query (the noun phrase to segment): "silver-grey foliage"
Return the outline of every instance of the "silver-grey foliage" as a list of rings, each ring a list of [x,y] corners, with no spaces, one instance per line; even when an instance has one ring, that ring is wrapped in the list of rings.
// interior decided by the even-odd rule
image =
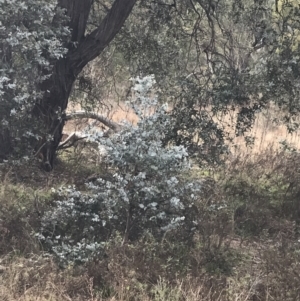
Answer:
[[[62,188],[56,192],[57,200],[53,208],[43,216],[41,232],[37,235],[58,257],[62,261],[85,261],[102,252],[102,248],[107,240],[117,231],[123,235],[125,242],[136,239],[148,230],[156,237],[162,237],[167,231],[171,231],[180,227],[187,228],[193,223],[192,218],[188,213],[193,204],[200,189],[200,183],[186,182],[182,174],[190,168],[187,152],[183,146],[164,147],[162,143],[166,127],[170,126],[170,119],[166,111],[166,106],[159,107],[154,114],[144,114],[156,101],[148,96],[154,80],[151,75],[141,79],[137,77],[135,86],[136,98],[133,104],[140,118],[138,125],[124,124],[123,130],[116,134],[110,139],[94,136],[94,140],[105,146],[107,150],[107,155],[104,160],[110,165],[111,173],[93,182],[87,183],[88,192],[80,192],[74,187]]]
[[[40,132],[34,123],[31,114],[33,106],[42,99],[45,91],[40,90],[40,84],[51,75],[52,69],[55,61],[62,57],[66,52],[65,44],[68,40],[71,31],[62,23],[66,20],[63,10],[57,7],[57,1],[49,0],[36,1],[32,0],[22,1],[11,1],[1,0],[0,3],[0,160],[4,158],[5,154],[15,154],[19,158],[28,154],[30,149],[30,141],[39,139]],[[20,149],[23,144],[24,148]]]

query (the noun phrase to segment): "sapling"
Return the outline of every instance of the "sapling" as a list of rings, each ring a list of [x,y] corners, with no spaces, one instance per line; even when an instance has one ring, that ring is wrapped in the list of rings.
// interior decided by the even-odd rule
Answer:
[[[139,117],[137,126],[124,121],[121,131],[109,138],[105,137],[99,131],[88,138],[98,143],[99,147],[107,149],[103,161],[110,166],[110,174],[100,177],[95,182],[86,183],[88,192],[80,192],[74,187],[63,187],[55,191],[57,198],[54,207],[43,215],[41,231],[38,236],[58,257],[62,261],[72,261],[83,262],[100,255],[106,242],[117,232],[122,234],[124,243],[137,239],[146,232],[152,233],[156,238],[160,238],[168,231],[174,231],[180,227],[184,227],[188,219],[187,212],[194,202],[200,187],[199,183],[186,182],[182,174],[190,168],[187,150],[182,146],[163,146],[163,141],[166,128],[172,126],[167,110],[167,105],[159,105],[154,92],[155,79],[153,75],[134,79],[134,97],[130,103]]]

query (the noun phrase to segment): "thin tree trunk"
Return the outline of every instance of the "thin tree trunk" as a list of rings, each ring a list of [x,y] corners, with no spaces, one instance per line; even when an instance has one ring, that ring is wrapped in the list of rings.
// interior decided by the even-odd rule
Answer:
[[[1,103],[0,101],[0,162],[1,162],[6,159],[11,152],[12,150],[11,135],[9,126],[5,126],[2,122],[3,119],[10,114],[10,108],[6,106],[5,102]],[[0,53],[2,54],[0,59],[1,61],[1,65],[3,66],[7,66],[8,68],[12,68],[12,52],[11,47],[4,43],[0,42],[0,49],[1,49]],[[13,98],[9,89],[5,88],[5,92],[8,98],[10,97]],[[0,41],[3,41],[4,37],[0,35]],[[10,82],[12,83],[12,79]]]
[[[101,53],[113,39],[119,31],[130,14],[133,7],[137,0],[115,0],[110,10],[97,28],[87,36],[84,35],[88,18],[93,0],[58,0],[60,7],[65,8],[70,21],[69,25],[72,30],[72,42],[78,42],[77,47],[69,46],[69,50],[65,57],[56,63],[51,77],[42,83],[42,89],[45,93],[42,101],[35,106],[33,113],[40,121],[44,127],[43,129],[47,135],[42,139],[41,143],[37,148],[37,152],[42,154],[43,162],[43,166],[46,171],[50,171],[53,167],[53,162],[57,148],[60,142],[65,121],[64,114],[68,104],[68,100],[75,80],[86,64],[101,54]]]

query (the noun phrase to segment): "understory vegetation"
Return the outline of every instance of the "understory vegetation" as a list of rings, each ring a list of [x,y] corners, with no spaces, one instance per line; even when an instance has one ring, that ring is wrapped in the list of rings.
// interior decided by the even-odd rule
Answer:
[[[299,299],[300,267],[300,239],[299,174],[300,154],[292,148],[273,146],[256,153],[246,148],[224,155],[221,164],[201,168],[190,158],[184,146],[164,145],[165,129],[169,127],[172,120],[165,105],[159,106],[153,91],[154,77],[135,78],[135,97],[129,102],[139,118],[138,124],[124,123],[120,131],[108,138],[99,130],[88,134],[85,142],[62,151],[57,159],[59,168],[49,175],[30,163],[1,166],[0,219],[1,242],[0,293],[2,300],[171,300],[295,300]],[[98,147],[105,148],[100,160],[94,154]]]
[[[75,260],[61,261],[61,253],[56,252],[54,258],[46,244],[41,245],[34,233],[39,233],[43,222],[41,218],[56,206],[57,192],[63,182],[65,187],[81,187],[83,194],[89,192],[82,182],[83,174],[86,181],[97,173],[97,177],[107,176],[107,166],[95,166],[91,161],[87,166],[83,160],[73,163],[79,150],[60,154],[60,169],[50,176],[32,166],[18,166],[1,169],[1,235],[0,250],[1,254],[0,295],[2,300],[177,300],[297,300],[299,296],[300,255],[299,228],[300,209],[299,204],[299,172],[296,167],[300,162],[300,155],[295,152],[269,148],[257,155],[250,156],[242,155],[229,159],[223,166],[209,170],[193,168],[183,176],[188,182],[201,180],[201,189],[190,211],[184,215],[197,221],[197,226],[189,237],[184,227],[179,226],[161,235],[154,231],[158,225],[144,225],[144,231],[125,241],[127,215],[118,215],[118,221],[96,227],[97,237],[104,241],[96,255],[83,263]],[[66,238],[74,235],[90,243],[92,230],[86,233],[84,228],[93,225],[89,216],[84,222],[79,220],[71,226],[66,218],[62,218],[58,229],[53,229],[53,234]],[[80,249],[78,245],[69,250],[69,254]]]

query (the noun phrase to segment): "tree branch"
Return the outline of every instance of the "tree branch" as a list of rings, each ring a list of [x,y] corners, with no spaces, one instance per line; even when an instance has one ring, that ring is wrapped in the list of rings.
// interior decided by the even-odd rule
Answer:
[[[101,54],[104,49],[113,39],[120,30],[126,20],[130,14],[132,9],[135,4],[137,0],[115,0],[111,8],[99,26],[79,43],[78,47],[70,52],[68,56],[70,62],[75,74],[81,71],[84,66],[89,62]]]
[[[61,150],[69,148],[73,146],[77,142],[86,138],[88,137],[86,136],[80,136],[78,133],[74,132],[68,136],[67,139],[59,143],[57,150]]]
[[[93,0],[58,0],[58,6],[66,10],[66,13],[69,18],[68,26],[71,28],[72,32],[72,39],[71,37],[72,42],[80,42],[84,37],[84,33],[85,35],[87,21],[90,13],[91,7],[93,3]]]
[[[117,131],[121,130],[121,126],[117,123],[101,115],[96,114],[96,113],[81,111],[76,111],[78,112],[71,113],[65,116],[64,120],[67,121],[78,118],[83,118],[94,119],[102,123],[106,126],[113,130],[113,131]]]

